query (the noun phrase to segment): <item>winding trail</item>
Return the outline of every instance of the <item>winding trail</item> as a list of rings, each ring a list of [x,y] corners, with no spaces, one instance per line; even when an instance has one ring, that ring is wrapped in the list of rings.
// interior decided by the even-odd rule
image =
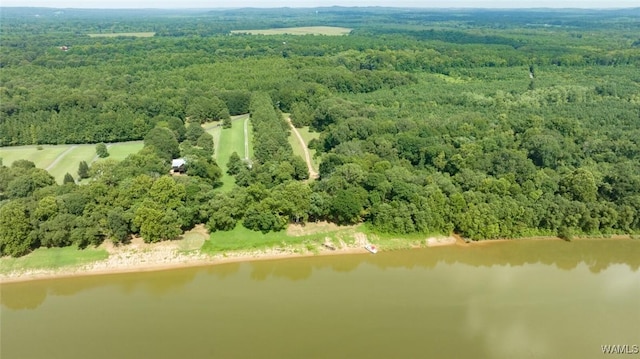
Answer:
[[[57,165],[67,154],[79,146],[77,145],[73,145],[65,151],[56,157],[54,161],[45,168],[46,171],[49,171]]]
[[[292,123],[290,117],[287,117],[287,121],[297,138],[303,150],[305,157],[305,161],[307,164],[309,175],[310,180],[319,178],[319,174],[315,170],[312,165],[311,157],[306,143],[298,131]]]

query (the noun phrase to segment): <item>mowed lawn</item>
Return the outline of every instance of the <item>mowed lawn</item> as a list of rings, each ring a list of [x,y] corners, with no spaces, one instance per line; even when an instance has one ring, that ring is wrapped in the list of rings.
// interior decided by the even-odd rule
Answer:
[[[82,144],[80,145],[42,145],[42,150],[38,150],[36,146],[4,147],[0,148],[0,158],[2,158],[4,166],[10,166],[14,161],[22,159],[28,160],[34,162],[38,168],[46,169],[55,178],[58,183],[62,183],[65,174],[70,173],[77,181],[77,170],[81,161],[85,161],[90,164],[96,158],[95,144]],[[143,146],[143,141],[135,141],[131,142],[125,142],[108,144],[109,159],[121,160],[125,158],[130,154],[139,151]]]
[[[14,162],[21,159],[28,160],[35,163],[36,167],[41,168],[47,168],[50,164],[54,162],[57,157],[71,147],[71,145],[43,145],[42,150],[38,150],[36,146],[0,147],[0,159],[1,157],[4,165],[9,166]]]
[[[230,33],[239,34],[264,35],[278,35],[282,34],[297,35],[317,35],[338,36],[347,35],[353,30],[349,28],[326,26],[311,26],[307,27],[299,27],[279,28],[267,29],[245,30],[234,30]]]
[[[244,122],[248,115],[235,117],[232,123],[232,127],[228,129],[223,129],[219,126],[220,132],[216,148],[215,158],[223,172],[222,183],[223,183],[222,190],[228,190],[232,188],[234,184],[234,178],[226,174],[227,169],[227,163],[232,153],[235,152],[243,159],[245,158],[245,147]],[[248,138],[250,147],[251,149],[251,128],[249,125]]]
[[[129,142],[122,142],[118,143],[108,144],[108,149],[109,157],[107,158],[118,160],[124,160],[128,155],[139,152],[144,146],[143,141],[131,141]],[[95,145],[94,147],[94,155],[95,153]]]
[[[67,152],[63,152],[59,160],[50,168],[48,168],[48,172],[55,178],[58,183],[62,183],[63,180],[66,173],[71,174],[78,181],[78,177],[77,173],[80,161],[86,161],[88,164],[96,156],[95,145],[87,144],[77,145]]]
[[[305,159],[304,151],[297,137],[292,130],[288,139],[293,149],[294,154],[300,156],[304,161]],[[319,138],[320,133],[314,132],[310,132],[308,126],[297,129],[304,141],[306,146],[308,146],[309,142],[313,139]],[[312,166],[317,172],[319,169],[319,165],[318,160],[315,156],[316,150],[308,149],[311,158]]]
[[[214,145],[214,158],[217,160],[219,142],[220,136],[222,129],[221,124],[223,123],[220,121],[216,121],[212,122],[206,123],[202,125],[203,129],[213,137]]]

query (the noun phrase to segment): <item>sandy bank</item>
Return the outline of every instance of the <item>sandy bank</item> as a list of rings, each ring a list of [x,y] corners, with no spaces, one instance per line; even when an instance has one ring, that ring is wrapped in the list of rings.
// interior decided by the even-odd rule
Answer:
[[[107,250],[110,255],[107,259],[79,266],[54,269],[33,269],[21,271],[15,271],[5,274],[0,274],[0,283],[7,283],[46,279],[93,275],[154,271],[188,267],[213,265],[226,263],[313,256],[368,253],[359,241],[352,245],[348,245],[343,242],[338,245],[322,246],[313,251],[306,250],[300,247],[280,248],[228,252],[223,254],[209,255],[203,254],[198,251],[184,251],[179,242],[166,242],[147,244],[140,239],[134,239],[131,244],[124,246],[115,246],[110,243],[105,243],[100,247]]]
[[[301,257],[352,254],[370,254],[363,246],[369,242],[365,234],[357,232],[353,234],[354,241],[351,245],[344,242],[334,243],[330,241],[318,245],[312,252],[302,246],[296,246],[254,250],[236,251],[213,255],[202,254],[195,248],[199,248],[202,242],[195,243],[195,247],[185,248],[184,241],[171,241],[149,244],[136,237],[129,245],[119,246],[106,242],[100,247],[105,249],[110,254],[107,259],[79,266],[54,269],[32,269],[0,274],[0,283],[7,283],[46,279],[81,276],[166,270],[186,267],[205,266],[228,263]],[[460,237],[455,235],[447,237],[433,237],[427,238],[414,246],[407,242],[407,247],[426,247],[457,246],[462,247],[487,245],[513,240],[511,239],[502,239],[473,242],[466,242]],[[520,240],[560,240],[556,237],[533,237]],[[297,235],[296,228],[289,228],[289,235]],[[628,239],[630,236],[612,236],[611,239]],[[320,230],[327,230],[323,226]]]

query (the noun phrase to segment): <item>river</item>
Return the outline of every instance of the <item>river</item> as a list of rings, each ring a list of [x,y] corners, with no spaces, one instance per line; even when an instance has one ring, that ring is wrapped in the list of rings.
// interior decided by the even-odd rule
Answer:
[[[452,358],[585,358],[616,357],[602,354],[601,346],[611,344],[627,345],[630,352],[640,341],[640,240],[535,241],[531,240],[399,251],[360,255],[326,256],[229,264],[155,272],[93,276],[4,284],[1,289],[0,355],[1,359],[54,358]]]

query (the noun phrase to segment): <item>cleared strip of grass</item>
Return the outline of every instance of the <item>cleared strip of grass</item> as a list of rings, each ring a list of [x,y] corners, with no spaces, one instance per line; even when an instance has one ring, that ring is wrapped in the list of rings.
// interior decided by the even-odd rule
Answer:
[[[65,174],[69,173],[75,177],[77,176],[77,170],[80,162],[85,160],[88,164],[96,157],[95,144],[82,144],[80,145],[43,145],[41,150],[36,149],[39,146],[28,146],[4,147],[0,148],[0,158],[2,158],[4,166],[10,166],[14,161],[22,159],[31,161],[35,163],[36,167],[44,169],[48,168],[61,154],[65,153],[63,157],[51,168],[47,171],[55,178],[58,183],[62,183]],[[143,146],[143,141],[133,141],[129,142],[124,142],[108,144],[109,158],[117,160],[122,160],[131,154],[139,151]],[[76,147],[66,153],[72,146]]]
[[[124,142],[118,143],[108,144],[108,151],[110,155],[108,158],[118,160],[124,160],[127,156],[131,154],[136,153],[142,149],[144,145],[143,141],[132,141],[130,142]],[[94,155],[95,153],[95,145],[94,147]]]
[[[308,250],[313,250],[324,243],[327,237],[331,239],[335,245],[341,240],[347,243],[352,243],[355,230],[353,227],[298,236],[294,236],[288,235],[285,231],[264,233],[250,230],[238,223],[234,229],[230,231],[212,233],[209,240],[205,241],[200,252],[207,254],[217,254],[231,251],[256,250],[271,248],[281,246],[294,246],[302,245]]]
[[[95,145],[79,145],[64,155],[57,164],[50,169],[49,173],[55,178],[58,183],[62,183],[63,180],[66,173],[70,173],[73,177],[77,179],[77,172],[80,161],[85,161],[89,164],[96,154]]]
[[[300,156],[304,161],[305,157],[304,152],[298,139],[292,130],[288,139],[293,149],[295,155]],[[296,128],[305,142],[306,146],[313,139],[319,138],[320,133],[313,132],[309,132],[309,128],[310,127],[306,126],[302,128]],[[311,163],[315,171],[319,171],[319,165],[318,160],[315,156],[316,150],[308,149],[311,159]]]
[[[299,35],[317,35],[338,36],[347,35],[353,30],[349,28],[325,26],[310,26],[308,27],[298,27],[282,28],[247,30],[234,30],[230,33],[237,34],[266,35],[278,35],[282,34]]]
[[[0,147],[0,158],[2,158],[4,166],[10,166],[14,161],[22,159],[31,161],[35,163],[36,167],[41,168],[47,168],[60,154],[69,149],[72,145],[42,145],[42,150],[38,150],[36,145],[31,146]]]
[[[213,137],[214,145],[214,158],[217,162],[218,160],[218,154],[220,135],[222,130],[220,121],[216,121],[214,122],[206,123],[202,125],[203,129]]]
[[[245,116],[238,117],[232,121],[232,127],[227,129],[221,129],[218,142],[216,159],[223,172],[222,182],[223,186],[220,188],[224,191],[230,190],[234,184],[234,178],[226,174],[228,161],[230,156],[233,152],[237,152],[240,157],[244,158],[245,153],[244,138],[244,122]],[[249,132],[250,148],[251,146],[251,132]]]
[[[8,257],[0,258],[0,272],[5,274],[15,271],[25,271],[37,269],[55,269],[72,266],[77,266],[106,259],[109,255],[107,251],[103,249],[89,248],[80,250],[75,246],[60,248],[40,248],[25,256],[17,258],[12,258]]]
[[[155,34],[155,32],[132,32],[128,33],[100,33],[88,34],[89,37],[143,37],[153,37]]]
[[[249,156],[248,154],[249,159],[253,159],[254,157],[254,150],[252,138],[253,138],[252,133],[253,135],[253,129],[252,122],[250,121],[248,122],[248,126],[249,142],[248,140],[249,148]]]

